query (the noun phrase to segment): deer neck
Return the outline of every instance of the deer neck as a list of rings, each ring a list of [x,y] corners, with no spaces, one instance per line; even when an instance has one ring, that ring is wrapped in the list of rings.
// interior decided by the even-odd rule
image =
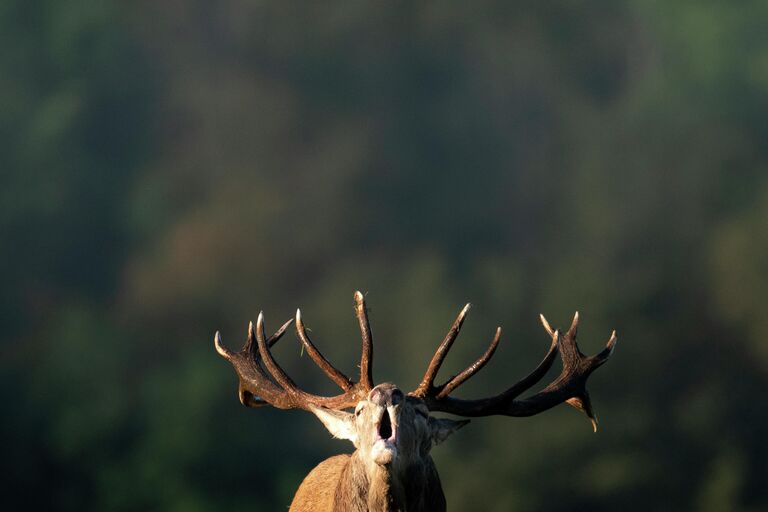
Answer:
[[[357,453],[352,456],[348,467],[346,478],[342,478],[342,482],[337,495],[337,505],[344,503],[351,505],[346,510],[353,512],[361,511],[376,512],[411,512],[430,511],[439,512],[445,510],[445,501],[437,472],[432,459],[428,456],[415,462],[403,464],[395,463],[383,466],[366,460]]]

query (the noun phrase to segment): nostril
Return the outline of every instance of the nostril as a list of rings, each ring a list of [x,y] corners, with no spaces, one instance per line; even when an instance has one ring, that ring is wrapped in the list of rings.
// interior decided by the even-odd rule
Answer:
[[[394,389],[392,392],[391,396],[391,400],[393,405],[397,405],[402,401],[404,396],[402,391],[398,389]]]

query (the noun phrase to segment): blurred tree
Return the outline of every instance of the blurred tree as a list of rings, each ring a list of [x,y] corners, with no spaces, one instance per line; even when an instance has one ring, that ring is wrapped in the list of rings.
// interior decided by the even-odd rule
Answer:
[[[478,356],[499,321],[506,331],[498,359],[464,394],[485,394],[515,379],[539,357],[547,342],[534,321],[539,310],[564,324],[575,306],[582,307],[584,351],[594,350],[613,326],[620,330],[620,351],[593,384],[593,396],[606,428],[594,437],[581,419],[565,407],[526,421],[495,418],[477,422],[435,453],[449,501],[455,510],[469,510],[493,495],[489,510],[765,509],[768,417],[753,399],[768,383],[761,305],[766,301],[766,204],[768,40],[765,2],[657,2],[378,4],[305,4],[225,2],[11,2],[0,6],[3,50],[0,57],[0,236],[8,249],[0,255],[1,390],[8,412],[2,426],[7,495],[39,508],[133,510],[277,509],[286,505],[304,473],[319,460],[340,449],[307,414],[244,410],[237,404],[231,372],[212,352],[210,334],[219,327],[228,340],[241,335],[260,307],[274,326],[300,305],[323,352],[346,369],[354,368],[357,340],[350,295],[358,286],[368,292],[377,347],[376,378],[411,387],[456,311],[468,298],[477,304],[445,373]],[[323,392],[322,380],[289,339],[276,350],[289,370]]]
[[[3,50],[0,55],[0,237],[5,247],[0,253],[0,351],[0,384],[5,412],[2,424],[3,494],[13,507],[76,509],[93,508],[99,472],[124,449],[132,427],[127,409],[133,405],[124,378],[134,365],[122,345],[110,308],[121,268],[132,245],[126,223],[126,192],[140,165],[150,156],[152,84],[146,60],[121,17],[123,10],[113,2],[41,2],[7,1],[0,8],[0,30]]]

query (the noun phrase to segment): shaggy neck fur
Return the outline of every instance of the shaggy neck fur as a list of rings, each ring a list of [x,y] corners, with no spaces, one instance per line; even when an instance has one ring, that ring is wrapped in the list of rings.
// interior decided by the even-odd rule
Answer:
[[[334,500],[338,512],[410,512],[445,511],[445,501],[437,472],[432,459],[428,456],[417,463],[402,466],[395,461],[392,465],[381,466],[364,460],[355,453],[350,458],[348,464],[342,473]]]

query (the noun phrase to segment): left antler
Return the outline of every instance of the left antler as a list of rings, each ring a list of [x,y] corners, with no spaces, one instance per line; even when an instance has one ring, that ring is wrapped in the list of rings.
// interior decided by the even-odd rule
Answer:
[[[333,381],[343,390],[341,394],[329,397],[311,394],[299,388],[275,360],[270,349],[280,338],[293,320],[289,320],[273,335],[267,339],[265,334],[263,313],[259,314],[255,328],[252,322],[249,326],[247,340],[241,352],[233,352],[223,345],[219,331],[215,335],[214,341],[217,352],[232,364],[239,376],[239,399],[245,405],[251,407],[270,405],[282,409],[290,409],[297,408],[309,410],[313,407],[325,407],[331,409],[341,409],[353,407],[372,390],[372,366],[373,352],[372,339],[363,294],[358,291],[354,294],[356,316],[360,327],[362,342],[360,369],[360,378],[356,383],[333,366],[318,350],[307,335],[302,319],[300,310],[296,311],[295,323],[297,335],[310,357],[323,371],[329,379]]]
[[[572,324],[564,336],[551,328],[544,316],[540,315],[542,324],[552,340],[549,350],[541,362],[530,374],[501,393],[492,397],[470,400],[451,398],[449,394],[483,367],[492,356],[499,342],[501,331],[499,327],[489,348],[476,362],[444,384],[435,387],[434,380],[441,365],[457,336],[469,307],[469,303],[460,313],[433,357],[419,386],[409,394],[422,398],[430,409],[468,417],[478,417],[494,415],[519,416],[531,416],[542,412],[564,402],[586,413],[596,431],[597,423],[586,386],[589,375],[606,362],[613,351],[617,342],[616,331],[613,332],[604,350],[594,356],[586,356],[579,350],[576,340],[579,318],[578,311],[574,316]],[[563,366],[559,376],[541,391],[528,398],[518,399],[520,395],[541,380],[552,365],[559,350]]]

